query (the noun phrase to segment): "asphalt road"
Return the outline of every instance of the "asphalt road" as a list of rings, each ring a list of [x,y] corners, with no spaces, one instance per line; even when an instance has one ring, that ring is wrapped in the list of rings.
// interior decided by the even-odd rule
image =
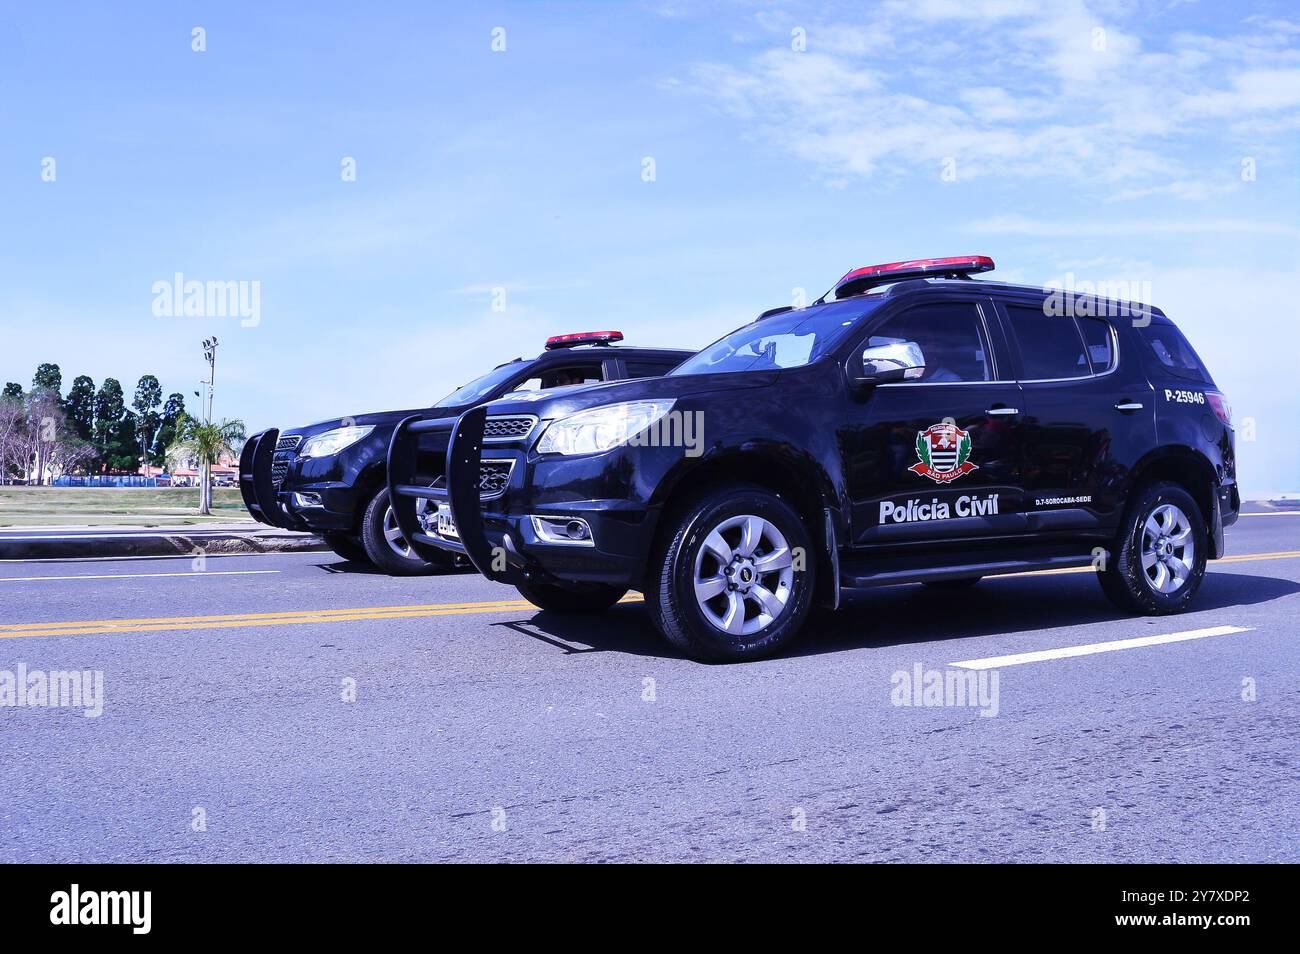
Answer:
[[[579,861],[760,860],[1199,862],[1300,860],[1300,514],[1244,517],[1229,533],[1230,560],[1214,564],[1191,614],[1162,619],[1126,618],[1112,609],[1087,571],[991,579],[964,593],[903,586],[854,597],[841,613],[815,617],[798,649],[783,658],[733,667],[687,662],[659,640],[635,602],[584,620],[536,612],[508,589],[467,574],[399,580],[363,570],[328,553],[211,557],[198,569],[186,558],[0,563],[0,672],[102,671],[102,715],[87,718],[82,707],[0,707],[0,861]],[[985,678],[977,705],[895,705],[915,669]],[[1094,644],[1187,633],[1174,641],[1096,649]]]

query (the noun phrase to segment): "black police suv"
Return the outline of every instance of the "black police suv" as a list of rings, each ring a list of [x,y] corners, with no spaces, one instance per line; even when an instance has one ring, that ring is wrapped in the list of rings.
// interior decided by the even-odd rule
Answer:
[[[453,555],[442,553],[413,554],[397,527],[389,503],[385,474],[389,441],[397,423],[415,412],[405,409],[329,420],[282,432],[273,428],[253,435],[242,448],[239,483],[247,510],[259,521],[276,526],[320,532],[330,547],[344,559],[371,562],[391,574],[413,575],[451,564]],[[433,406],[435,414],[458,414],[472,406],[515,391],[548,390],[601,381],[661,375],[690,355],[689,351],[618,346],[622,333],[609,331],[554,336],[547,340],[544,352],[533,360],[514,359],[459,388]],[[419,479],[431,482],[442,474],[447,436],[434,434],[419,446]]]
[[[978,256],[887,264],[852,271],[811,307],[770,311],[677,366],[667,376],[497,401],[445,420],[406,420],[394,433],[389,476],[398,521],[417,547],[465,554],[486,577],[515,584],[534,605],[556,611],[597,611],[640,589],[656,627],[684,653],[705,660],[744,660],[771,654],[795,637],[815,601],[834,608],[844,590],[918,582],[956,592],[988,575],[1094,564],[1106,595],[1127,611],[1170,614],[1188,607],[1239,508],[1230,409],[1192,346],[1162,312],[1148,306],[971,278],[994,264]],[[445,484],[431,489],[406,480],[416,441],[438,431],[451,433]],[[478,492],[484,467],[500,477],[489,495]],[[418,515],[418,499],[437,504]]]

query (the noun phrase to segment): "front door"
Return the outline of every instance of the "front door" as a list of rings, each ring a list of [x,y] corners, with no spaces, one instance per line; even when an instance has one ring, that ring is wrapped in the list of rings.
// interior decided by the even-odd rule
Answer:
[[[851,506],[851,529],[854,546],[1007,535],[1024,529],[1021,426],[1022,392],[1010,375],[1001,337],[986,299],[916,304],[881,318],[855,346],[861,349],[899,341],[915,342],[921,349],[926,370],[915,380],[880,385],[850,399],[850,415],[840,435]]]

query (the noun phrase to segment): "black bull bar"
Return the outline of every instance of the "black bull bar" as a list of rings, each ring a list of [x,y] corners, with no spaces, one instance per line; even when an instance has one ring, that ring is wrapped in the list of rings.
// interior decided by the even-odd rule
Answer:
[[[494,549],[486,535],[479,497],[479,475],[486,409],[481,406],[467,411],[458,418],[447,417],[426,419],[419,415],[408,417],[397,425],[390,442],[387,467],[387,477],[390,500],[400,530],[417,554],[427,559],[435,559],[447,552],[464,556],[484,577],[503,582],[514,582],[518,576],[515,568],[494,559]],[[450,430],[442,485],[427,486],[416,483],[420,434]],[[456,526],[459,541],[428,532],[417,515],[417,502],[420,498],[449,509]]]
[[[239,470],[239,486],[244,505],[250,514],[258,521],[271,526],[289,529],[295,528],[295,524],[287,518],[279,507],[276,490],[271,478],[271,466],[279,436],[278,428],[270,428],[251,436],[245,443],[240,455]]]

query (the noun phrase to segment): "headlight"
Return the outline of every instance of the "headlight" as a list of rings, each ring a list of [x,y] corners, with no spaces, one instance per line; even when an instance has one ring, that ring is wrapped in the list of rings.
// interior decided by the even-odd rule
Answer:
[[[570,455],[598,453],[626,443],[629,439],[650,427],[672,408],[674,400],[661,400],[615,404],[591,409],[555,421],[548,426],[537,445],[537,452]]]
[[[306,457],[328,456],[334,454],[365,437],[373,430],[374,426],[349,426],[330,430],[308,438],[299,449],[299,456]]]

